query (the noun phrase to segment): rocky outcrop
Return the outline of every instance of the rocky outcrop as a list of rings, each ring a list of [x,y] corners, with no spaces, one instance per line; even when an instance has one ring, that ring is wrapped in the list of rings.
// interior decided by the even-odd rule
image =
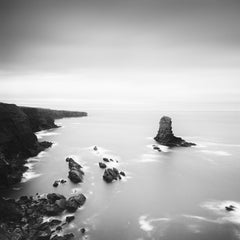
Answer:
[[[62,229],[65,225],[74,220],[74,216],[67,217],[64,223],[57,219],[53,219],[47,222],[44,222],[44,216],[55,216],[59,214],[65,210],[69,212],[76,211],[77,208],[82,206],[85,202],[86,198],[83,194],[79,194],[71,197],[67,200],[63,195],[52,193],[47,195],[47,198],[44,197],[40,198],[36,198],[24,196],[16,200],[14,199],[5,199],[0,196],[0,239],[6,240],[11,239],[31,239],[35,240],[44,239],[73,239],[74,235],[73,234],[69,234],[62,236],[58,236],[55,232]],[[60,201],[64,201],[65,205],[61,207],[59,204]]]
[[[35,156],[44,149],[53,145],[49,142],[39,142],[34,132],[41,130],[57,127],[54,123],[54,119],[64,117],[86,116],[86,113],[80,112],[57,111],[45,109],[21,107],[11,104],[0,103],[0,186],[3,185],[8,186],[21,181],[22,175],[28,168],[24,166],[27,158]]]
[[[186,141],[179,137],[174,136],[172,129],[172,121],[170,117],[165,116],[161,118],[160,123],[159,130],[157,135],[154,139],[159,143],[162,145],[163,145],[171,147],[188,147],[196,145],[196,144],[190,142],[186,142]]]
[[[71,158],[67,158],[66,161],[68,162],[69,170],[70,170],[68,176],[69,179],[74,183],[78,183],[83,181],[83,178],[84,172],[81,170],[82,166],[76,162]]]

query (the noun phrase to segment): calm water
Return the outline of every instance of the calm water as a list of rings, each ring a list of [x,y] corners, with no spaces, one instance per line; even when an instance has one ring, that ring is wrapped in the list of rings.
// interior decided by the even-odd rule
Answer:
[[[68,196],[76,192],[83,192],[87,197],[87,201],[83,208],[77,211],[75,220],[63,232],[74,232],[79,240],[82,236],[78,230],[82,227],[87,228],[87,233],[83,238],[94,240],[140,240],[144,239],[189,240],[200,239],[219,240],[240,239],[240,192],[239,188],[240,176],[240,112],[175,112],[147,111],[109,111],[95,111],[89,112],[89,117],[83,118],[62,119],[57,122],[62,128],[42,132],[37,136],[42,140],[51,141],[55,143],[53,147],[37,157],[30,160],[31,171],[26,174],[24,181],[9,192],[2,192],[6,196],[17,197],[21,195],[34,195],[38,193],[58,192]],[[156,143],[152,138],[157,134],[159,118],[166,114],[173,118],[173,127],[175,134],[193,142],[197,143],[197,147],[168,149],[160,146],[164,152],[159,153],[151,149],[151,145]],[[67,179],[68,171],[68,166],[64,159],[70,155],[83,166],[85,171],[84,183],[78,184],[67,183],[56,188],[51,187],[54,180],[61,178]],[[127,176],[124,180],[108,184],[102,180],[103,170],[98,167],[98,163],[104,157],[110,157],[119,162],[111,163],[119,169],[126,172]],[[228,203],[236,206],[237,210],[233,212],[226,212],[224,208]],[[99,146],[99,152],[92,151],[95,145]]]

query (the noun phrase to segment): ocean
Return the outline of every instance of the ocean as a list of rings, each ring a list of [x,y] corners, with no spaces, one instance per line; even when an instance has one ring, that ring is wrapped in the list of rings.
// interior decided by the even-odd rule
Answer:
[[[97,110],[91,109],[88,113],[89,117],[61,119],[56,122],[61,128],[36,133],[40,141],[53,141],[53,146],[35,157],[28,160],[29,169],[24,175],[23,181],[9,190],[2,191],[1,195],[16,198],[23,195],[34,195],[55,192],[70,196],[75,193],[80,192],[86,195],[87,199],[85,205],[76,212],[74,221],[63,228],[63,233],[73,232],[79,239],[102,240],[155,240],[159,239],[168,240],[227,240],[240,238],[240,192],[239,188],[240,176],[240,111],[173,111],[106,109]],[[198,145],[190,148],[169,148],[160,146],[162,153],[152,149],[152,145],[156,143],[153,138],[157,133],[160,119],[164,115],[171,116],[173,123],[174,134]],[[109,164],[125,172],[126,176],[121,180],[108,184],[102,180],[104,170],[99,168],[98,164],[104,156],[115,160]],[[82,165],[85,173],[83,183],[73,184],[68,180],[68,165],[65,161],[66,157],[71,157]],[[55,180],[64,178],[69,181],[54,188],[52,185]],[[235,211],[229,212],[224,209],[228,204],[236,207]],[[86,234],[82,235],[80,231],[82,227],[87,229]],[[57,218],[64,219],[66,213]],[[93,150],[93,146],[97,146],[98,150]]]

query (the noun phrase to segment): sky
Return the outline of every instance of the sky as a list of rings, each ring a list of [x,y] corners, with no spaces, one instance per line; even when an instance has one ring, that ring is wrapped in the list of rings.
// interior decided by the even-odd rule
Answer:
[[[192,109],[199,105],[214,108],[218,105],[217,109],[226,108],[240,110],[240,0],[234,0],[85,0],[0,0],[0,101],[31,104],[47,101],[77,102],[81,101],[82,105],[91,103],[119,105],[137,105],[145,104],[156,107],[162,103],[177,103],[182,102],[189,103]]]

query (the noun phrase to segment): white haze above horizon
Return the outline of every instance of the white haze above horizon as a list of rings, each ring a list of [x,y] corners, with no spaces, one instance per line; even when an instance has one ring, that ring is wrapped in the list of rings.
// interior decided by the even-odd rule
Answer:
[[[186,110],[240,110],[240,2],[236,0],[126,0],[119,1],[101,0],[68,0],[35,1],[29,0],[3,0],[0,4],[0,36],[0,101],[25,105],[75,109],[79,107],[83,109],[107,107],[116,108],[145,109]]]

